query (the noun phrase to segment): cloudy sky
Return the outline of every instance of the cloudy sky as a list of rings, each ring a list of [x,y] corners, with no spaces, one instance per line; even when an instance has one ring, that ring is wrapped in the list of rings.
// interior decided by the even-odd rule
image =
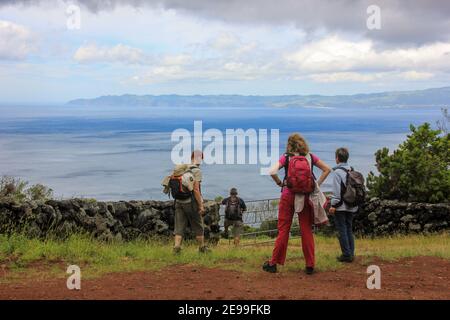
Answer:
[[[0,0],[0,103],[60,103],[75,98],[83,97],[87,98],[110,94],[234,94],[257,95],[306,94],[344,94],[450,86],[450,1],[446,0],[359,0],[217,0],[213,1],[205,0],[128,0],[88,1],[38,0],[20,1]],[[376,23],[376,13],[370,5],[376,5],[380,10],[380,29],[368,29],[367,22]],[[80,29],[73,27],[77,20],[76,7],[80,9]]]

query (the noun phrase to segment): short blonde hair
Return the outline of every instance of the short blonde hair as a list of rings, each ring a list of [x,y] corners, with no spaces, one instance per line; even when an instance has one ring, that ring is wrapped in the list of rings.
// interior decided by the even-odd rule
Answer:
[[[298,133],[294,133],[289,136],[286,148],[286,152],[289,153],[297,153],[301,155],[307,155],[309,152],[309,147],[307,142],[303,137],[303,136]]]

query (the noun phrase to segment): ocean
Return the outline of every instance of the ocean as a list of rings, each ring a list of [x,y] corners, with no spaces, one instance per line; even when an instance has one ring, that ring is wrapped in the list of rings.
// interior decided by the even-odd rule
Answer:
[[[284,152],[287,136],[292,132],[300,132],[308,140],[312,152],[330,165],[334,165],[334,152],[337,147],[346,146],[350,151],[350,164],[365,174],[376,170],[374,166],[374,153],[383,146],[393,150],[407,137],[410,123],[416,125],[426,122],[433,124],[440,118],[440,109],[433,107],[401,108],[397,107],[328,109],[300,108],[267,108],[255,107],[241,108],[115,107],[24,106],[0,106],[0,175],[19,177],[32,183],[41,183],[52,188],[57,198],[81,197],[102,200],[123,200],[168,199],[161,191],[160,182],[173,166],[170,155],[176,143],[171,141],[171,135],[174,129],[186,129],[193,132],[194,121],[202,121],[204,130],[214,128],[225,134],[225,129],[280,129],[280,155]],[[279,190],[269,176],[260,175],[261,164],[206,164],[202,166],[204,176],[202,188],[205,197],[212,199],[218,196],[226,196],[230,187],[237,187],[242,199],[253,200],[279,197]],[[326,181],[322,189],[329,190],[329,181]]]

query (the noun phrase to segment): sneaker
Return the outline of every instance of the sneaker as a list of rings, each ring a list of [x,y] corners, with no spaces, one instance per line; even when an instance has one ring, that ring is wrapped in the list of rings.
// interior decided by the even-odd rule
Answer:
[[[337,256],[337,260],[340,262],[350,263],[354,261],[352,260],[355,259],[351,256],[346,256],[342,255],[338,257]]]
[[[262,269],[265,271],[271,273],[276,273],[277,271],[277,266],[276,264],[272,265],[270,265],[269,261],[267,261],[263,264]]]
[[[312,267],[306,267],[305,269],[305,273],[308,275],[312,275],[314,272],[314,268]]]
[[[177,246],[179,247],[173,247],[173,254],[178,255],[181,253],[181,247]]]
[[[209,253],[211,252],[209,248],[206,246],[201,246],[203,247],[199,247],[199,253]]]

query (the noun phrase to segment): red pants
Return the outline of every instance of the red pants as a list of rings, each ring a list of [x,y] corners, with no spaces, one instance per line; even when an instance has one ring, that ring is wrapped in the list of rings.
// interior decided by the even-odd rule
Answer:
[[[278,214],[278,234],[270,263],[271,264],[277,264],[284,265],[287,249],[289,237],[290,229],[293,219],[294,211],[294,203],[295,195],[287,194],[281,195]],[[307,267],[315,267],[314,239],[312,231],[313,219],[313,211],[309,203],[309,199],[305,198],[305,206],[302,212],[298,214],[301,233],[302,248]]]

